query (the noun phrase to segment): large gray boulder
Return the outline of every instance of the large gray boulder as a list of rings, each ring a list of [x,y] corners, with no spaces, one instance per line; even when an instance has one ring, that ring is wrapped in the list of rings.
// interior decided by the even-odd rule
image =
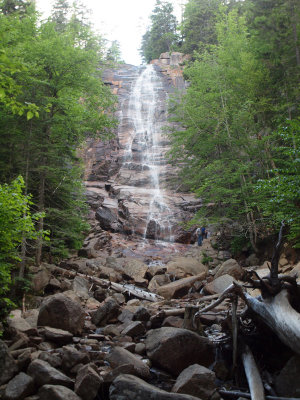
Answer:
[[[190,365],[197,363],[208,367],[214,360],[214,346],[208,339],[188,330],[184,329],[169,327],[162,327],[164,328],[154,329],[149,331],[145,342],[147,355],[152,361],[156,365],[175,375],[177,375],[184,369]]]
[[[230,260],[227,260],[223,263],[222,264],[218,270],[215,275],[215,278],[228,274],[236,279],[240,279],[244,276],[244,271],[237,261],[233,259],[228,259]]]
[[[33,378],[26,374],[22,372],[21,372],[13,378],[8,384],[5,390],[5,394],[4,396],[6,400],[20,400],[25,398],[25,397],[29,396],[35,392],[35,387]]]
[[[58,370],[52,367],[48,362],[39,359],[35,359],[37,360],[32,361],[28,368],[27,372],[34,380],[37,386],[41,386],[49,384],[67,386],[65,387],[73,388],[74,382],[68,377]]]
[[[50,385],[45,385],[41,387],[38,393],[39,395],[39,399],[42,400],[81,400],[79,396],[71,390],[66,387],[59,385],[52,385],[48,384]]]
[[[216,377],[214,372],[203,366],[196,364],[194,364],[183,370],[177,378],[176,382],[172,389],[172,392],[179,393],[189,394],[200,398],[204,400],[210,400],[212,395],[215,391],[216,387],[215,382]]]
[[[18,367],[16,362],[13,358],[9,352],[7,345],[1,340],[0,341],[0,385],[1,385],[9,381],[18,371]]]
[[[64,330],[70,332],[74,334],[79,334],[83,331],[85,317],[84,310],[78,302],[72,301],[70,298],[60,293],[49,297],[44,301],[40,309],[38,319],[38,326],[47,326]]]
[[[117,377],[113,382],[110,387],[109,396],[110,400],[177,400],[199,400],[199,398],[193,396],[181,394],[174,393],[170,393],[160,389],[150,384],[135,376],[131,375],[124,374]]]

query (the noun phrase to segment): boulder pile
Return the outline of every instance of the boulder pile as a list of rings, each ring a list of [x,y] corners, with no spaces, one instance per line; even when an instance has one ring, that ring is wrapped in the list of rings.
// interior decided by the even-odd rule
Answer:
[[[148,265],[142,260],[129,257],[110,256],[91,258],[74,258],[66,260],[59,265],[45,264],[35,271],[33,282],[35,295],[27,298],[26,309],[13,311],[7,320],[7,326],[0,344],[0,398],[8,400],[76,400],[108,399],[113,400],[168,400],[219,399],[218,386],[230,378],[230,360],[220,355],[220,343],[226,344],[226,319],[228,304],[224,302],[216,307],[213,313],[204,313],[195,321],[195,311],[216,299],[234,281],[242,281],[246,271],[226,252],[219,252],[211,247],[209,240],[205,240],[202,248],[194,246],[187,247],[186,253],[171,258],[163,264]],[[292,358],[283,369],[276,382],[280,394],[285,392],[284,386],[294,387],[292,395],[299,392],[299,384],[289,385],[289,365],[299,370],[299,360]],[[299,274],[299,264],[293,267],[282,260],[280,267],[292,275]],[[263,275],[266,266],[250,266]]]

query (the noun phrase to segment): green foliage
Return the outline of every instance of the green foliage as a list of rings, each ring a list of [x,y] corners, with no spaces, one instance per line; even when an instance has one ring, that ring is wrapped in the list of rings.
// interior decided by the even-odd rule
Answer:
[[[296,119],[292,121],[287,120],[284,126],[276,132],[271,135],[275,154],[274,156],[277,168],[269,171],[269,178],[257,181],[256,189],[260,194],[263,193],[264,201],[260,204],[265,215],[270,225],[278,229],[283,219],[289,227],[289,232],[288,236],[295,247],[300,248],[300,214],[299,210],[300,206],[300,120]]]
[[[112,41],[111,44],[106,53],[106,59],[108,62],[108,63],[112,65],[112,67],[116,66],[117,64],[124,63],[124,62],[121,57],[121,54],[120,45],[118,41]]]
[[[140,52],[142,57],[146,62],[150,62],[151,60],[159,58],[160,54],[164,52],[168,52],[173,50],[176,48],[178,41],[178,36],[176,32],[177,24],[176,18],[173,14],[173,8],[172,4],[166,1],[156,0],[156,4],[151,17],[151,25],[150,27],[143,36]]]
[[[2,298],[9,289],[11,282],[11,269],[20,261],[19,246],[24,239],[36,239],[38,234],[35,228],[35,222],[43,216],[37,213],[31,214],[30,209],[32,205],[30,196],[23,195],[24,183],[24,179],[20,176],[9,184],[0,185],[0,297]]]
[[[202,254],[203,257],[201,261],[204,265],[209,264],[209,262],[213,261],[213,258],[207,255],[206,252],[203,251]]]
[[[18,13],[0,14],[0,32],[1,36],[0,53],[1,60],[0,67],[0,93],[0,182],[9,182],[20,173],[24,176],[26,193],[32,193],[36,211],[47,213],[38,223],[38,230],[49,229],[52,244],[44,243],[48,250],[56,256],[66,256],[69,248],[80,248],[87,227],[82,185],[83,171],[76,151],[87,137],[110,137],[115,124],[113,117],[115,99],[102,81],[100,66],[104,64],[104,41],[93,34],[82,9],[75,3],[70,9],[65,1],[58,1],[52,17],[47,21],[39,22],[33,10],[20,18]],[[37,240],[37,248],[41,247],[41,241]]]

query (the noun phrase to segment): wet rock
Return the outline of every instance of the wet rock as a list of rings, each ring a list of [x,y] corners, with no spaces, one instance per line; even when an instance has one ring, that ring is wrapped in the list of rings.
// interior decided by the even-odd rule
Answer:
[[[188,291],[197,280],[202,280],[206,277],[206,272],[204,272],[200,274],[195,276],[185,278],[175,281],[163,286],[161,286],[157,289],[157,293],[161,296],[165,298],[165,299],[178,298],[182,297],[188,293]]]
[[[105,300],[105,301],[92,316],[92,322],[97,326],[104,326],[112,320],[118,317],[118,316],[120,312],[120,307],[116,300],[114,298],[110,297]]]
[[[99,208],[98,208],[96,212],[96,217],[99,222],[102,229],[107,230],[113,232],[118,232],[122,230],[122,225],[119,223],[117,215],[108,208],[103,206]]]
[[[7,382],[17,373],[18,369],[17,363],[16,362],[11,355],[5,343],[1,340],[0,341],[0,385],[1,385]]]
[[[176,257],[167,264],[167,271],[175,276],[180,279],[185,277],[189,275],[198,275],[205,272],[206,273],[208,272],[208,268],[203,264],[193,257]]]
[[[135,321],[131,323],[122,331],[123,336],[124,335],[127,335],[133,337],[135,337],[141,335],[145,333],[145,328],[143,324],[139,321]]]
[[[78,350],[71,346],[65,346],[63,347],[62,366],[63,370],[68,371],[72,369],[76,364],[86,364],[90,361],[89,358],[88,354],[85,353]]]
[[[279,396],[291,397],[300,398],[300,383],[299,379],[300,373],[300,356],[294,356],[289,360],[281,371],[276,379],[275,384],[276,391]]]
[[[216,377],[214,372],[203,366],[196,364],[194,364],[183,370],[177,378],[176,382],[172,389],[172,392],[179,393],[189,394],[200,398],[204,400],[210,400],[212,395],[216,389],[215,382]]]
[[[75,386],[75,393],[83,399],[81,400],[94,400],[98,392],[99,387],[103,382],[103,378],[99,376],[97,372],[89,365],[81,367],[76,377]]]
[[[73,336],[73,334],[67,331],[61,329],[49,327],[46,326],[44,330],[44,333],[45,337],[51,341],[52,341],[61,345],[64,345],[69,343],[72,342]]]
[[[48,326],[65,330],[70,332],[74,334],[80,334],[84,326],[84,312],[80,304],[70,299],[62,294],[58,294],[51,296],[44,301],[40,309],[38,319],[38,326]]]
[[[234,279],[233,277],[227,274],[225,274],[215,279],[211,282],[206,285],[205,285],[204,289],[206,293],[210,294],[214,294],[221,293],[225,290],[233,283]]]
[[[81,400],[80,397],[71,390],[66,387],[59,385],[52,385],[48,384],[43,386],[39,389],[38,395],[40,400]]]
[[[123,348],[118,346],[113,348],[110,354],[106,358],[112,368],[120,367],[120,366],[128,364],[134,367],[135,374],[143,378],[150,378],[150,372],[149,367],[145,365],[142,361],[130,352]]]
[[[35,392],[35,388],[34,381],[32,377],[22,372],[19,373],[19,374],[15,376],[12,380],[10,380],[5,390],[5,400],[21,400],[28,396],[29,396]]]
[[[208,339],[188,330],[170,327],[162,327],[164,328],[155,329],[148,331],[145,343],[148,357],[153,361],[153,363],[175,375],[177,375],[184,369],[190,365],[197,363],[201,365],[208,366],[214,361],[214,347]]]
[[[215,275],[215,279],[219,277],[227,274],[233,277],[238,280],[239,279],[241,279],[243,277],[244,273],[243,269],[241,268],[237,261],[233,259],[229,259],[222,264]]]
[[[110,400],[145,400],[149,399],[154,400],[198,400],[200,399],[193,396],[181,394],[174,393],[170,393],[160,389],[132,375],[123,374],[119,376],[115,379],[110,387],[109,394]]]
[[[39,359],[35,360],[29,365],[27,373],[32,377],[37,385],[40,386],[49,384],[66,386],[67,387],[72,388],[74,383],[71,379],[58,370],[54,368],[47,362]]]

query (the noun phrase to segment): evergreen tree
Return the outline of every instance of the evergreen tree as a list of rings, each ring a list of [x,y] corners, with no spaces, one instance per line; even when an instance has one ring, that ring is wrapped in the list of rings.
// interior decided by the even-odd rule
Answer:
[[[141,55],[146,62],[149,62],[153,59],[159,58],[161,53],[170,51],[177,46],[178,40],[178,36],[176,32],[177,24],[176,18],[173,14],[173,5],[166,1],[156,0],[156,4],[151,16],[151,25],[149,30],[143,35],[141,47]]]

